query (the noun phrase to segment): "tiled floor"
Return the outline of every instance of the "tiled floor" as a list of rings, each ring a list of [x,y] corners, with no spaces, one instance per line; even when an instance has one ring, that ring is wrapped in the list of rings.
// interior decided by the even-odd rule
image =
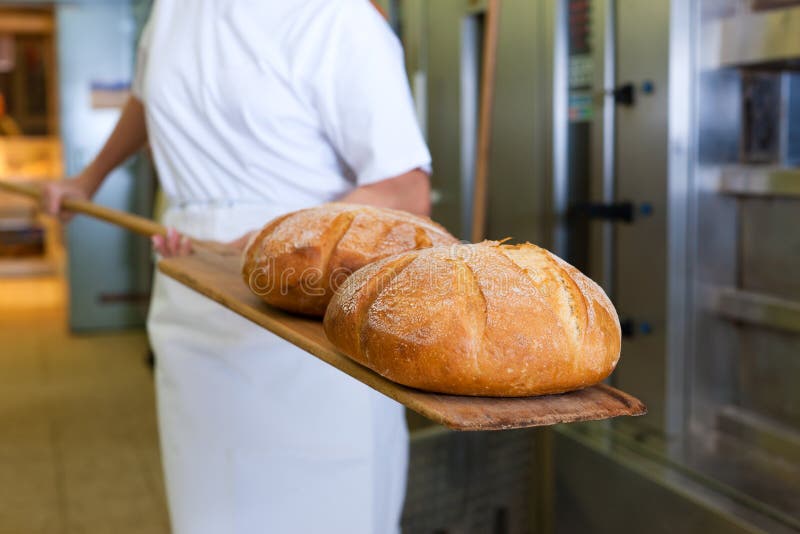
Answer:
[[[55,534],[131,533],[156,534],[169,532],[158,446],[151,370],[145,365],[146,339],[142,331],[73,337],[66,329],[64,287],[58,278],[30,280],[0,280],[0,534]]]

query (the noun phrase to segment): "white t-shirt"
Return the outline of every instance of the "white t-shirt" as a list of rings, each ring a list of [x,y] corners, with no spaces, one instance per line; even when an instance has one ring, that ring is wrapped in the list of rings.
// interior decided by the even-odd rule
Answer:
[[[381,16],[367,0],[157,0],[141,38],[134,93],[145,105],[149,138],[163,188],[172,205],[221,202],[270,204],[294,209],[336,199],[356,186],[372,183],[430,165],[430,155],[417,123],[404,67],[401,44]]]

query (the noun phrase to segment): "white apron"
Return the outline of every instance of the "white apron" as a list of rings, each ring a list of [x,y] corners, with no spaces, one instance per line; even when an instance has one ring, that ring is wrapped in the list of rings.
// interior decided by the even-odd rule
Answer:
[[[156,357],[157,396],[162,452],[173,531],[177,534],[283,534],[300,533],[385,534],[397,531],[404,496],[408,446],[403,407],[247,320],[159,273],[156,279],[147,327]],[[205,205],[167,210],[164,223],[198,239],[231,240],[289,209],[262,205],[215,206]]]

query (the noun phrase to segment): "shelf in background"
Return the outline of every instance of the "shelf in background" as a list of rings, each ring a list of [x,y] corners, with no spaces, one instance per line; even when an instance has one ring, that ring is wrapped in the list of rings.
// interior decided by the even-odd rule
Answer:
[[[800,198],[800,168],[783,168],[752,166],[734,166],[723,169],[719,184],[719,191],[724,194],[747,196],[763,196]]]
[[[785,299],[760,293],[746,291],[734,288],[719,288],[711,301],[711,307],[716,313],[725,318],[750,324],[772,328],[788,332],[800,333],[800,302]]]
[[[703,38],[705,42],[703,48],[708,51],[703,63],[704,68],[745,67],[767,66],[772,67],[800,67],[800,7],[745,13],[721,19],[709,24]]]
[[[33,258],[0,258],[0,278],[15,277],[30,277],[49,276],[58,274],[59,270],[58,265],[50,258],[45,256]]]
[[[730,436],[734,437],[745,444],[765,450],[770,456],[779,457],[800,467],[800,434],[794,429],[774,421],[745,408],[731,405],[726,405],[721,408],[716,417],[717,429]]]

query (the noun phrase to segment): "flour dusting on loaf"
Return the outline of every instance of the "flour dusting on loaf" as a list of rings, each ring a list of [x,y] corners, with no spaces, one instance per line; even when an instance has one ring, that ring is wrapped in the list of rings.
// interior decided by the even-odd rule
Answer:
[[[458,245],[414,251],[387,258],[357,271],[337,292],[326,313],[324,324],[327,336],[342,352],[391,380],[415,388],[444,393],[491,396],[527,396],[564,392],[594,385],[610,375],[619,359],[621,338],[618,318],[612,304],[599,286],[570,265],[544,249],[529,244],[517,245],[486,242],[473,245]]]
[[[318,316],[322,316],[333,293],[354,271],[368,264],[391,255],[438,245],[458,243],[444,228],[425,217],[416,216],[402,211],[343,203],[330,203],[324,205],[295,212],[279,217],[270,222],[252,239],[243,255],[242,272],[245,283],[267,303],[287,311]]]

